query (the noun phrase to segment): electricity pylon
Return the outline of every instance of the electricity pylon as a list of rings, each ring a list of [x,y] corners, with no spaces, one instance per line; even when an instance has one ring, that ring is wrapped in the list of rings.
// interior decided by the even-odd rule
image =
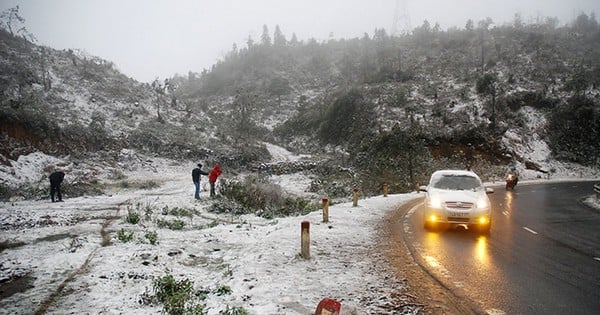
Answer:
[[[397,35],[411,33],[412,29],[410,18],[407,7],[407,0],[396,0],[396,6],[394,14],[394,17],[392,25],[392,32],[391,30],[392,35]]]

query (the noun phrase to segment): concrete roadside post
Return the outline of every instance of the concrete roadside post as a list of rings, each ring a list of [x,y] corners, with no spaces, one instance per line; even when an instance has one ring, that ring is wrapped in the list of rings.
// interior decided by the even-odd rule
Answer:
[[[323,197],[325,198],[322,198],[323,216],[323,222],[325,223],[329,222],[329,200],[327,197]]]
[[[310,259],[310,222],[308,221],[302,221],[301,224],[301,256],[305,259]]]
[[[357,186],[355,186],[353,190],[353,207],[357,207],[358,205],[359,190]]]
[[[383,196],[386,197],[387,197],[388,193],[388,185],[389,184],[385,183],[383,185]]]

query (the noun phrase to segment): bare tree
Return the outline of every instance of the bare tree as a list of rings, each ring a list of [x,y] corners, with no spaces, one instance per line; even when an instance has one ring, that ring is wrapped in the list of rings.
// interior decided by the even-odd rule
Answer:
[[[19,14],[19,5],[8,9],[1,13],[0,14],[0,27],[8,31],[11,35],[16,36],[20,36],[26,40],[33,42],[37,39],[28,31],[24,25],[26,20]]]

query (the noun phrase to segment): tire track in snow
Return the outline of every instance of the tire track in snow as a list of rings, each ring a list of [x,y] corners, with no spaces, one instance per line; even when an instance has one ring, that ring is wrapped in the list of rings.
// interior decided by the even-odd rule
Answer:
[[[40,307],[36,310],[35,315],[40,315],[45,314],[49,307],[59,298],[63,296],[63,291],[69,282],[71,282],[78,276],[86,273],[88,265],[94,258],[98,250],[103,247],[110,245],[110,234],[107,229],[116,219],[120,219],[120,207],[117,207],[115,216],[109,217],[103,223],[100,232],[102,241],[101,242],[100,247],[95,248],[88,256],[82,265],[69,274],[65,280],[45,299],[42,302]]]

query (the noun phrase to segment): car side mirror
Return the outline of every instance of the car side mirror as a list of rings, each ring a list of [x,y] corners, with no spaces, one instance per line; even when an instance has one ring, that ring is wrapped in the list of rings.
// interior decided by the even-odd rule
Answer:
[[[485,188],[486,194],[490,194],[494,193],[494,189],[492,188],[486,188],[488,187]]]
[[[419,191],[423,192],[427,192],[427,186],[419,186]]]

